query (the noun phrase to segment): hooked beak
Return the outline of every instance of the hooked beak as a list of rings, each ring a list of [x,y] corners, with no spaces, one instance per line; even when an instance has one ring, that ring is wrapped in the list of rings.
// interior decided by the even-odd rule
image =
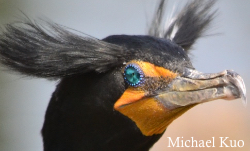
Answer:
[[[246,90],[244,82],[240,75],[235,72],[230,70],[226,70],[222,72],[213,74],[207,74],[201,73],[195,70],[189,69],[186,68],[182,76],[181,77],[177,77],[170,83],[168,88],[164,91],[160,92],[154,98],[162,103],[167,108],[171,110],[181,107],[198,104],[218,99],[233,100],[238,98],[242,99],[244,104],[248,103],[247,102],[246,95]]]

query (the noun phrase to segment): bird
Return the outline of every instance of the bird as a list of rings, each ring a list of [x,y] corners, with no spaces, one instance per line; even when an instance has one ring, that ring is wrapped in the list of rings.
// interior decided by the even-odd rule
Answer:
[[[163,25],[166,1],[161,0],[158,5],[151,24],[146,35],[112,35],[100,40],[88,35],[82,35],[71,32],[64,27],[52,22],[45,21],[42,25],[27,18],[21,22],[6,25],[6,29],[0,35],[0,62],[11,70],[27,76],[52,80],[60,80],[53,93],[46,112],[42,132],[44,151],[95,151],[104,150],[111,151],[115,150],[128,151],[147,151],[158,141],[171,123],[185,112],[199,104],[219,99],[232,100],[239,98],[246,102],[246,89],[243,80],[239,74],[231,70],[225,70],[218,73],[206,74],[195,70],[188,55],[194,43],[205,34],[217,12],[212,9],[216,1],[212,0],[199,1],[195,0],[188,2],[181,11],[171,18],[167,26]]]

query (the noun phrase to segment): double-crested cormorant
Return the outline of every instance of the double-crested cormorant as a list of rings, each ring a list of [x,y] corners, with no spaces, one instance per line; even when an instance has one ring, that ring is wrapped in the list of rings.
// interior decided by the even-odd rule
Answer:
[[[148,150],[162,135],[170,123],[191,108],[198,104],[219,99],[233,100],[239,98],[246,100],[245,88],[243,80],[235,71],[227,70],[213,74],[205,74],[195,70],[188,56],[188,52],[196,40],[205,32],[214,16],[215,12],[210,10],[215,1],[191,1],[171,21],[167,29],[162,29],[161,24],[164,11],[164,0],[160,2],[149,31],[148,35],[113,35],[100,40],[87,36],[80,36],[70,32],[56,24],[48,22],[45,27],[28,20],[20,24],[9,24],[1,35],[0,40],[0,56],[2,64],[25,75],[50,79],[60,79],[60,82],[52,96],[46,113],[45,120],[42,130],[45,151],[61,151],[106,150],[143,151]]]

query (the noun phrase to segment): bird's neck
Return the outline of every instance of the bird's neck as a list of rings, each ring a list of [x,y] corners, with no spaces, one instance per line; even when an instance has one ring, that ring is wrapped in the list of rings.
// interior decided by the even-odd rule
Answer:
[[[45,120],[42,132],[44,143],[44,151],[50,151],[54,150],[63,151],[104,150],[106,149],[111,150],[147,150],[159,139],[161,135],[156,135],[149,137],[144,136],[137,127],[133,121],[113,109],[113,106],[115,102],[122,94],[125,88],[121,81],[123,81],[122,75],[120,75],[114,71],[104,74],[100,74],[90,73],[87,75],[78,76],[64,79],[59,83],[51,99],[46,113]]]

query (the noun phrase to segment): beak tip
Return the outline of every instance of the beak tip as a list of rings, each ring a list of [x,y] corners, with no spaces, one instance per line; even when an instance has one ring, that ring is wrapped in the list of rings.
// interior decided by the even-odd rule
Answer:
[[[241,96],[242,102],[245,107],[247,106],[247,101],[246,94],[245,94]]]
[[[242,100],[243,105],[246,106],[247,105],[246,90],[245,84],[241,76],[236,73],[237,75],[235,77],[236,82],[236,86],[237,86],[240,92],[240,97]]]

